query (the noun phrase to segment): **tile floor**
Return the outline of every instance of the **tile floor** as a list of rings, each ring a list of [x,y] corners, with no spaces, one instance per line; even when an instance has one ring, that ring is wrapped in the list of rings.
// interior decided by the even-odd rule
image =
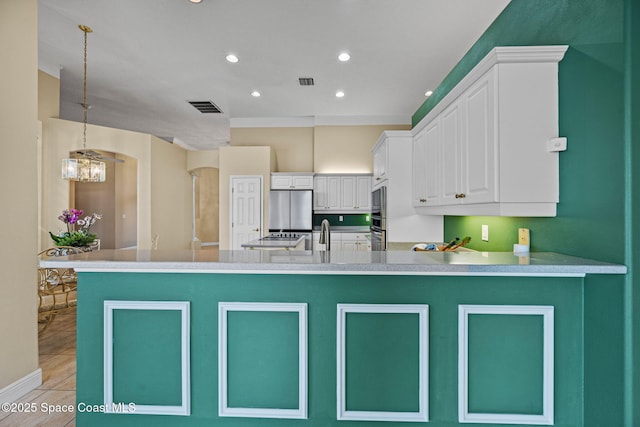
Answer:
[[[39,348],[40,366],[42,370],[43,384],[17,401],[24,403],[35,403],[36,413],[8,413],[0,412],[0,427],[29,427],[36,426],[59,427],[75,427],[75,412],[60,412],[48,414],[42,411],[42,404],[51,405],[75,405],[76,383],[76,318],[75,313],[58,315],[47,329],[39,335]]]

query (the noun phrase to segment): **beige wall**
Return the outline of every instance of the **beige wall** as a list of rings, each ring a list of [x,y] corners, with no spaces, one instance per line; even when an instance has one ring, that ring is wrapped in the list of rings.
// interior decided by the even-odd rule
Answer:
[[[314,160],[313,171],[317,173],[372,173],[372,166],[373,162],[371,149],[378,139],[381,133],[386,130],[409,130],[411,125],[363,125],[361,126],[318,126],[314,128],[314,151],[313,156]]]
[[[55,118],[59,117],[59,107],[60,101],[59,97],[60,91],[60,80],[57,78],[39,70],[38,73],[38,120],[43,121],[48,118]]]
[[[187,151],[187,170],[190,172],[196,170],[200,168],[219,168],[220,163],[219,160],[219,152],[218,148],[213,150],[195,151]]]
[[[137,202],[138,198],[137,189],[138,162],[135,158],[116,153],[116,158],[124,160],[124,163],[118,163],[116,168],[115,191],[115,211],[116,215],[115,244],[115,248],[125,248],[137,245],[137,227],[138,209]]]
[[[195,172],[197,176],[196,183],[196,235],[201,242],[219,242],[219,168],[212,168],[206,167],[199,169]]]
[[[371,149],[378,139],[381,133],[386,130],[410,130],[410,125],[342,125],[336,126],[254,128],[231,128],[231,146],[268,146],[273,149],[276,159],[275,171],[286,172],[347,173],[372,173],[372,158]]]
[[[0,281],[0,343],[0,390],[37,370],[38,364],[36,298],[37,209],[37,159],[36,140],[38,131],[37,120],[38,109],[37,104],[37,0],[22,0],[18,1],[0,1],[0,55],[2,59],[2,77],[0,81],[0,184],[0,197],[6,202],[0,212],[0,221],[4,226],[2,232],[4,247],[0,256],[0,267],[3,275]]]
[[[160,247],[187,247],[191,239],[190,225],[191,211],[191,196],[190,178],[186,170],[186,150],[149,135],[99,126],[89,125],[87,131],[87,148],[120,153],[137,160],[137,243],[139,248],[148,249],[151,245],[152,236],[156,233],[160,235]],[[68,208],[69,192],[69,183],[59,177],[61,160],[72,151],[82,148],[82,123],[56,119],[47,119],[43,127],[43,140],[42,167],[43,171],[42,218],[41,232],[43,236],[43,245],[47,246],[51,243],[46,232],[60,228],[60,224],[57,218],[62,210]]]
[[[298,127],[280,128],[235,128],[231,129],[231,146],[269,146],[274,150],[276,160],[275,171],[290,172],[309,172],[313,171],[313,162],[314,130],[310,127]]]
[[[151,234],[159,236],[158,249],[189,249],[191,240],[191,200],[192,190],[191,177],[187,170],[187,151],[178,146],[155,137],[151,135]]]
[[[220,192],[219,199],[220,201],[219,238],[220,249],[229,249],[230,241],[230,219],[229,215],[230,197],[230,176],[235,175],[263,175],[263,205],[266,213],[268,210],[268,190],[270,187],[270,174],[272,170],[274,161],[272,151],[270,147],[222,147],[220,150],[220,174],[219,178],[220,184]],[[263,230],[267,230],[266,215],[263,215]]]
[[[96,222],[91,228],[91,232],[95,234],[99,237],[102,249],[115,249],[116,231],[116,166],[114,162],[105,162],[106,170],[106,178],[105,182],[96,183],[76,182],[70,182],[71,192],[74,193],[69,204],[70,207],[83,210],[86,216],[96,213],[103,215],[102,219]],[[113,156],[113,153],[102,152],[106,156]]]

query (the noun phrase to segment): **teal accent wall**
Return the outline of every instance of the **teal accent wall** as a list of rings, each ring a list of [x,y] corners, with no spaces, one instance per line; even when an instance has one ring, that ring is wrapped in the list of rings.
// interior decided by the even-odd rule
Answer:
[[[584,278],[384,276],[188,274],[118,273],[80,273],[77,330],[77,402],[95,405],[103,403],[103,300],[190,301],[191,416],[126,415],[91,413],[76,413],[77,426],[159,427],[188,426],[250,427],[335,426],[355,427],[375,424],[366,422],[336,421],[336,365],[337,305],[343,303],[366,304],[429,304],[429,426],[458,426],[458,304],[550,305],[555,307],[555,425],[565,427],[583,427],[584,368],[582,323],[584,316],[582,303]],[[308,367],[309,419],[301,420],[218,417],[218,305],[222,302],[308,302]],[[417,388],[414,380],[398,381],[375,367],[390,366],[401,377],[416,371],[417,316],[410,314],[365,314],[349,313],[347,317],[347,375],[356,393],[346,403],[358,409],[415,410],[416,401],[377,400],[383,387],[391,386],[408,395]],[[264,370],[287,372],[286,364],[295,365],[291,351],[296,345],[296,318],[288,313],[235,313],[230,318],[230,354],[240,355],[232,376],[235,384],[251,384],[255,375],[262,390],[268,384],[282,384],[282,389],[272,388],[274,396],[234,396],[235,404],[296,405],[290,392],[294,387],[295,369],[281,379]],[[154,359],[163,359],[169,367],[164,376],[173,377],[177,368],[170,348],[158,349],[158,344],[177,349],[176,319],[147,312],[145,316],[132,313],[140,322],[131,335],[139,335],[150,328],[168,332],[168,337],[154,336],[139,339],[129,350],[129,359],[148,361],[156,366]],[[503,377],[497,390],[494,382],[476,377],[473,390],[476,396],[486,392],[485,400],[475,403],[495,407],[497,399],[486,399],[513,390],[523,395],[536,394],[537,382],[526,388]],[[493,317],[491,325],[471,323],[484,328],[474,332],[475,336],[501,342],[500,350],[514,356],[515,347],[493,335],[488,327],[504,335],[517,333],[509,324],[513,321],[506,316],[504,321]],[[142,390],[138,383],[127,397],[137,400],[164,399],[173,403],[175,396],[171,390]],[[539,367],[539,351],[535,351],[535,339],[527,340],[530,351],[516,354],[522,366]],[[492,366],[492,352],[473,355],[481,366]],[[539,333],[536,319],[523,325],[529,337]],[[254,337],[256,343],[233,341],[237,334]],[[407,423],[389,422],[384,426],[407,427]],[[121,318],[116,322],[132,322],[139,323],[135,318]],[[482,353],[483,346],[476,343],[472,351]],[[369,369],[374,377],[368,379],[362,369]],[[509,366],[514,367],[513,357],[506,357]],[[121,365],[113,369],[138,369]],[[367,345],[357,342],[363,338],[370,341]],[[383,346],[378,340],[391,341]],[[147,324],[155,320],[159,327]],[[364,368],[354,361],[361,360]]]
[[[139,405],[173,405],[178,406],[182,405],[181,394],[181,312],[177,310],[116,310],[113,314],[113,330],[118,339],[113,344],[113,363],[121,369],[114,370],[113,383],[113,402],[134,402]],[[145,401],[140,400],[136,390],[144,390]],[[154,357],[137,357],[133,355],[152,353]]]
[[[228,346],[227,350],[228,364],[228,407],[236,408],[298,409],[298,382],[299,378],[298,353],[298,312],[236,312],[230,311],[228,315]]]
[[[468,235],[473,237],[469,248],[486,251],[510,251],[517,240],[517,228],[522,227],[531,229],[531,247],[533,251],[551,251],[624,264],[630,269],[626,277],[591,277],[585,289],[585,357],[587,361],[585,376],[585,426],[616,425],[629,427],[640,425],[640,326],[640,313],[632,308],[640,306],[640,285],[633,280],[634,267],[640,263],[637,233],[639,217],[636,213],[640,207],[634,188],[639,185],[640,157],[636,148],[640,143],[639,82],[640,31],[639,6],[636,0],[513,0],[446,77],[431,97],[414,114],[412,121],[416,125],[494,46],[568,44],[569,48],[559,66],[559,135],[568,137],[568,151],[560,153],[560,198],[555,218],[444,217],[445,240]],[[602,390],[606,390],[611,402],[610,410],[602,409]],[[481,224],[489,225],[489,242],[481,242]],[[613,345],[603,346],[596,343],[605,341]]]
[[[327,219],[330,223],[331,226],[370,226],[370,214],[329,214],[315,213],[313,216],[313,227],[320,227],[323,219]],[[340,221],[340,217],[342,217],[342,221]]]
[[[346,391],[346,409],[350,411],[376,411],[419,412],[418,390],[419,386],[419,314],[379,313],[349,313],[346,317]]]

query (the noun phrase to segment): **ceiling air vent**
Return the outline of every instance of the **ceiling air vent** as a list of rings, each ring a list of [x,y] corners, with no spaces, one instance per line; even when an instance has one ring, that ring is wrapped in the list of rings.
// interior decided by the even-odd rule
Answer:
[[[300,76],[299,81],[300,86],[313,86],[314,84],[314,79],[310,77],[301,77]]]
[[[213,103],[210,101],[188,101],[189,103],[202,113],[222,113],[222,110]]]

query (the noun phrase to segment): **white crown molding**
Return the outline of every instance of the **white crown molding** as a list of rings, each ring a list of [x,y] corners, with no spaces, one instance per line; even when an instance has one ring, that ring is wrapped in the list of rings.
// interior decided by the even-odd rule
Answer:
[[[429,112],[412,130],[414,135],[420,131],[454,101],[476,81],[493,67],[498,64],[504,64],[527,63],[531,64],[538,63],[557,63],[562,60],[569,45],[552,45],[550,46],[503,46],[495,47],[446,95]]]

